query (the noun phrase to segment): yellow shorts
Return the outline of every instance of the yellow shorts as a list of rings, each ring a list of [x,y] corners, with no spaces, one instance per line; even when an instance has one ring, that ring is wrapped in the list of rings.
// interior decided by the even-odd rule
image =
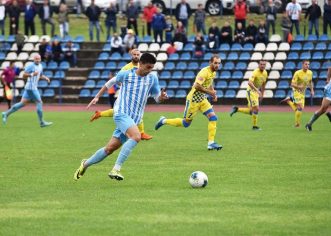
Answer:
[[[257,92],[250,90],[248,90],[247,93],[248,106],[251,107],[259,106],[259,94]]]
[[[297,104],[302,104],[302,107],[304,107],[305,103],[305,95],[302,93],[296,92],[298,91],[293,91],[293,93],[292,98],[294,103]]]
[[[193,117],[198,113],[196,112],[200,111],[203,113],[204,113],[209,110],[212,109],[212,106],[207,99],[205,99],[202,101],[197,103],[193,102],[190,100],[186,100],[186,106],[184,112],[184,119],[189,120],[193,120]]]

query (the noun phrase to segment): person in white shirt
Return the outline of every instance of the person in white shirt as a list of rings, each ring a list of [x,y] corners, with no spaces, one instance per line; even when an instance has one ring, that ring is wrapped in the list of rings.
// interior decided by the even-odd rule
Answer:
[[[111,38],[111,43],[110,41],[111,47],[111,53],[118,52],[121,54],[123,53],[122,47],[122,43],[123,43],[122,39],[118,34],[116,31]]]
[[[296,34],[299,35],[300,33],[299,23],[300,21],[300,16],[302,9],[299,3],[296,2],[296,0],[292,0],[292,2],[288,3],[286,7],[286,11],[292,23],[292,25],[290,29],[291,34],[293,30],[293,26],[295,26],[296,30]]]

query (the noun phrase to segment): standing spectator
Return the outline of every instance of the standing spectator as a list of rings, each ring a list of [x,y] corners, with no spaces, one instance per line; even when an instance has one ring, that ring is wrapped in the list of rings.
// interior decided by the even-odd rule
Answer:
[[[196,30],[196,32],[198,32],[202,31],[203,35],[206,35],[205,25],[206,13],[204,9],[203,10],[203,6],[200,2],[198,5],[198,8],[195,13],[194,20],[194,26]]]
[[[308,29],[308,34],[311,35],[312,33],[312,28],[315,27],[315,33],[318,37],[319,35],[319,19],[321,15],[321,9],[319,5],[317,4],[317,0],[312,0],[312,5],[308,7],[308,8],[305,15],[305,20],[309,15],[308,22],[309,20]]]
[[[166,27],[166,21],[164,15],[162,14],[160,9],[158,7],[157,12],[153,17],[152,21],[152,25],[154,36],[154,41],[157,42],[158,42],[158,38],[160,39],[160,43],[164,42],[163,41],[163,31]]]
[[[64,58],[65,60],[69,61],[69,62],[72,67],[76,67],[77,65],[77,49],[71,40],[69,40],[65,45],[63,48]]]
[[[204,37],[200,32],[198,33],[197,34],[195,38],[194,45],[195,46],[194,51],[194,57],[199,58],[203,57],[203,55],[205,50],[204,46],[205,47]]]
[[[237,0],[237,1],[234,7],[235,22],[235,26],[237,26],[237,24],[239,21],[242,25],[242,28],[245,29],[246,27],[246,22],[247,14],[249,11],[249,9],[244,0]]]
[[[133,25],[135,33],[138,35],[139,35],[137,24],[137,20],[139,16],[139,10],[137,6],[135,4],[133,0],[130,0],[127,10],[126,14],[127,18],[127,28],[130,29],[131,29],[132,25]]]
[[[52,44],[52,56],[53,60],[59,63],[63,58],[63,53],[61,45],[59,41],[60,40],[55,39]]]
[[[44,0],[43,3],[43,7],[42,5],[39,9],[39,16],[41,20],[42,31],[43,35],[47,35],[46,28],[46,23],[50,24],[51,26],[51,35],[53,38],[55,30],[55,25],[53,20],[52,17],[53,12],[51,8],[48,0]]]
[[[274,4],[273,1],[274,0],[269,0],[268,2],[268,6],[266,12],[266,21],[267,35],[269,39],[269,35],[270,25],[272,26],[272,34],[275,34],[275,24],[277,16],[277,9]]]
[[[123,44],[126,51],[127,52],[128,52],[132,49],[136,48],[136,39],[134,33],[135,32],[131,29],[129,29],[123,40]]]
[[[236,28],[234,32],[234,42],[238,43],[243,44],[245,40],[245,29],[243,27],[241,22],[238,22]]]
[[[153,4],[152,2],[149,2],[147,6],[144,8],[143,13],[143,18],[146,23],[147,29],[147,35],[151,36],[151,32],[153,16],[157,13],[157,9]]]
[[[4,5],[2,1],[0,1],[0,26],[1,34],[4,35],[5,35],[5,30],[4,26],[5,22],[6,10]]]
[[[84,9],[83,5],[82,0],[76,0],[76,5],[77,11],[76,9],[77,17],[80,17],[81,12],[82,14],[82,9]]]
[[[28,0],[26,1],[25,12],[24,20],[25,22],[25,35],[29,35],[29,30],[31,33],[31,35],[35,35],[35,24],[34,19],[37,13],[35,7],[32,3],[32,0]]]
[[[117,32],[115,32],[111,38],[110,42],[111,48],[111,53],[118,52],[121,54],[123,53],[122,46],[123,42],[121,37],[120,36],[119,37]]]
[[[5,69],[2,71],[1,78],[1,82],[4,88],[6,87],[4,86],[8,86],[9,89],[13,88],[12,87],[11,85],[13,84],[16,76],[16,72],[15,63],[14,61],[11,61],[9,66]],[[6,101],[8,105],[8,109],[12,108],[11,107],[11,98],[8,97],[6,93],[6,89],[4,89],[4,95],[3,93],[4,98]]]
[[[300,19],[301,9],[302,11],[300,4],[295,2],[297,1],[296,0],[292,0],[292,2],[288,3],[286,7],[286,10],[289,17],[292,23],[290,31],[292,35],[293,29],[293,25],[295,26],[296,30],[296,34],[299,35],[300,33],[299,23]]]
[[[8,9],[9,21],[9,27],[10,35],[15,35],[18,33],[19,27],[19,19],[21,10],[20,9],[17,3],[17,0],[13,0],[12,5],[10,5]]]
[[[224,43],[226,43],[230,45],[232,44],[232,28],[229,23],[230,22],[226,20],[223,27],[221,29],[220,36],[220,40],[219,40],[221,44]]]
[[[107,31],[107,39],[109,39],[110,35],[110,30],[112,27],[113,35],[116,31],[117,33],[117,20],[116,16],[117,12],[117,9],[114,3],[110,3],[109,9],[108,7],[105,12],[106,16],[105,23]]]
[[[249,23],[248,27],[246,28],[245,37],[245,42],[250,43],[255,44],[255,39],[257,35],[257,28],[254,23],[254,20],[250,20]]]
[[[283,33],[283,42],[288,42],[289,40],[288,41],[289,36],[292,23],[288,16],[286,11],[284,11],[282,18],[281,26]]]
[[[177,21],[181,21],[183,25],[186,29],[187,32],[188,28],[189,19],[192,13],[190,6],[187,2],[186,4],[186,0],[181,0],[181,2],[177,4],[175,12],[175,14]]]
[[[25,39],[25,35],[19,31],[18,32],[15,36],[15,42],[17,46],[17,54],[18,56],[21,52],[24,45]]]
[[[267,33],[266,29],[266,25],[264,20],[261,20],[257,29],[256,42],[258,43],[262,43],[267,44],[268,42],[268,38],[266,34]]]
[[[115,94],[116,96],[116,92],[118,89],[116,84],[113,85],[113,86],[108,89],[109,101],[109,105],[110,103],[111,108],[114,108],[114,104],[116,99]],[[110,72],[109,75],[109,79],[112,79],[114,76],[112,72]]]
[[[61,3],[59,9],[58,18],[60,34],[62,38],[69,34],[69,21],[67,5],[65,3]]]
[[[327,34],[327,27],[329,26],[331,32],[331,0],[327,0],[329,1],[325,2],[324,6],[323,23],[323,34]]]
[[[95,4],[95,0],[91,0],[91,5],[87,8],[86,13],[86,15],[89,19],[89,31],[90,41],[93,41],[93,36],[94,26],[96,29],[96,38],[99,43],[100,39],[100,26],[99,19],[101,12],[100,8],[96,5]]]
[[[165,31],[166,43],[171,43],[173,38],[173,34],[174,28],[172,21],[171,16],[166,16],[166,24]]]
[[[42,38],[42,40],[39,46],[39,53],[41,57],[42,61],[49,62],[51,60],[52,56],[52,48],[50,44],[46,41],[46,38]]]
[[[218,27],[216,23],[216,21],[214,21],[208,31],[208,41],[210,41],[210,39],[214,39],[215,41],[215,47],[213,48],[218,48],[219,46],[220,32]]]

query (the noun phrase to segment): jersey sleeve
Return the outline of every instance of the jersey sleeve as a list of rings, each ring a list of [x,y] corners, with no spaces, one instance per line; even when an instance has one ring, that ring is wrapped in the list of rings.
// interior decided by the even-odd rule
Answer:
[[[300,72],[296,71],[293,76],[292,81],[292,82],[297,83],[298,79],[299,73]]]
[[[157,75],[153,74],[152,73],[153,79],[153,85],[152,85],[150,93],[152,97],[159,96],[160,94],[160,90],[159,81]]]
[[[255,69],[252,73],[251,78],[250,76],[249,81],[253,82],[254,83],[257,77],[257,72]]]
[[[26,66],[24,72],[29,73],[33,73],[34,71],[34,66],[31,62],[30,64]]]
[[[201,70],[203,71],[200,71],[196,77],[195,82],[196,83],[202,85],[204,83],[208,76],[208,74],[206,70]]]
[[[121,83],[125,80],[124,79],[129,72],[130,71],[121,71],[117,73],[116,78],[116,83]]]

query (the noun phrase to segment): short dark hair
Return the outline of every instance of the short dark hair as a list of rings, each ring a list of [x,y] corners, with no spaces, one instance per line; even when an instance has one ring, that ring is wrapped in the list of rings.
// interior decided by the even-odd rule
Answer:
[[[215,58],[218,59],[220,59],[220,56],[217,54],[213,54],[210,59],[210,62],[213,62]]]
[[[141,57],[140,58],[139,62],[143,64],[154,64],[156,63],[156,59],[155,56],[149,53],[143,53]]]

